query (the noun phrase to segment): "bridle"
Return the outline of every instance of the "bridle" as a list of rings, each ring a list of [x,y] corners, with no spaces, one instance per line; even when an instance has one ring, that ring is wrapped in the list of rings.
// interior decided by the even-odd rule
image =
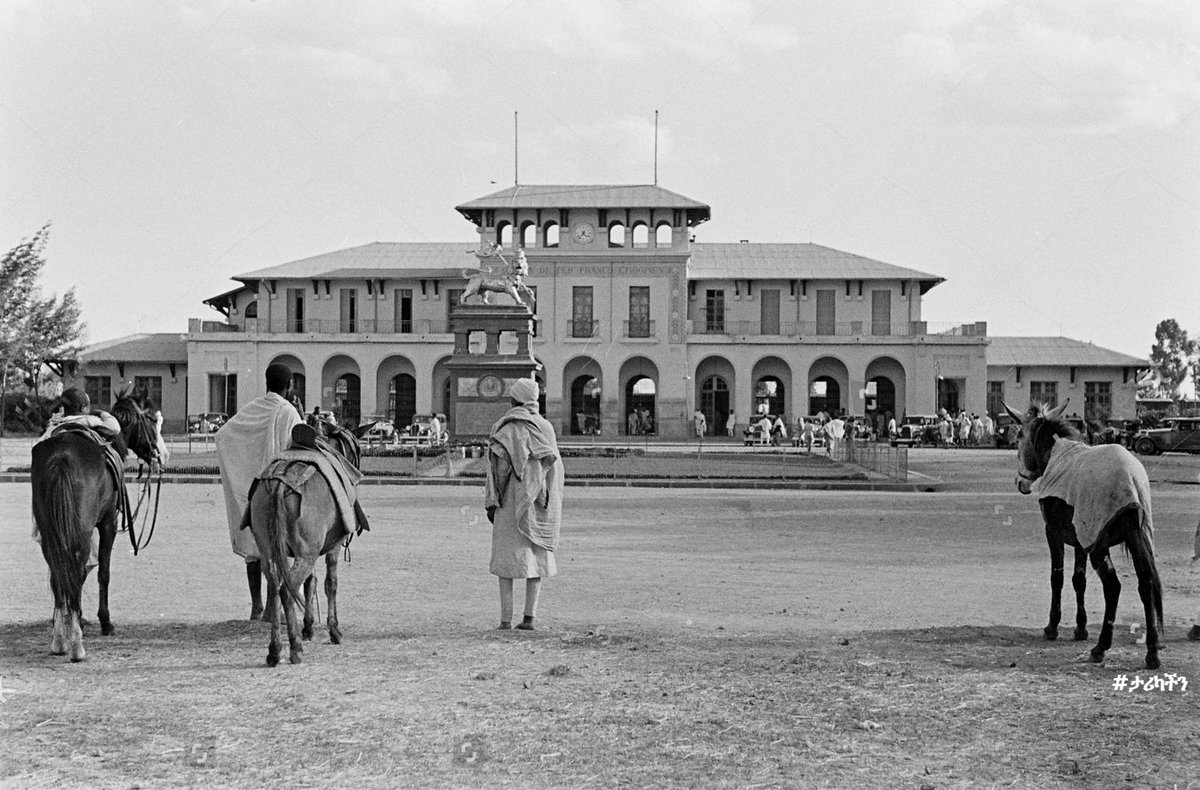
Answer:
[[[127,414],[132,429],[131,434],[136,433],[138,441],[149,448],[148,470],[143,483],[139,487],[137,504],[130,513],[126,499],[126,524],[134,556],[149,545],[155,531],[164,470],[163,459],[159,457],[159,451],[154,438],[157,428],[151,428],[151,417],[135,405]],[[142,514],[142,506],[153,500],[153,513],[148,510]],[[139,468],[136,480],[142,480],[140,461],[145,460],[139,455]],[[139,514],[141,514],[141,530],[136,529]],[[154,480],[154,468],[158,468],[157,481]],[[153,494],[150,493],[153,481]]]
[[[1032,452],[1036,458],[1037,450],[1037,442],[1040,433],[1045,426],[1045,421],[1043,418],[1040,423],[1030,436],[1030,447]],[[1017,470],[1017,477],[1029,483],[1035,482],[1041,475],[1040,473],[1033,475],[1027,474],[1024,464],[1024,459],[1022,459],[1022,466]],[[1042,419],[1035,416],[1035,420]]]

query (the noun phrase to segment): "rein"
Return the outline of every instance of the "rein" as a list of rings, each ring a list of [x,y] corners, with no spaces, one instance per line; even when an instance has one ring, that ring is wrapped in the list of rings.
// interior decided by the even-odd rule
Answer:
[[[135,557],[140,551],[148,546],[154,534],[157,518],[163,474],[163,468],[160,463],[157,481],[151,498],[150,491],[153,473],[148,472],[140,489],[137,505],[128,517],[128,532]],[[152,497],[154,504],[152,518],[149,512],[142,514],[142,521],[141,528],[135,538],[135,528],[137,524],[137,519],[143,504],[149,502]],[[147,520],[149,524],[149,535],[146,534]]]

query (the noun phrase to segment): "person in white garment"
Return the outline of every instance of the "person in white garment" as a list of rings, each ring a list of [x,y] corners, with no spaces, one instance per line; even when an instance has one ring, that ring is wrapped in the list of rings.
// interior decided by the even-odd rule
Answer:
[[[534,630],[542,579],[556,575],[555,553],[560,535],[564,471],[553,426],[538,413],[538,385],[534,379],[518,379],[510,388],[511,409],[492,427],[489,437],[485,508],[493,527],[489,572],[499,578],[501,618],[499,629],[512,629],[514,579],[526,579],[523,621],[515,627],[521,630]]]
[[[248,502],[251,483],[266,467],[270,461],[288,447],[293,427],[302,423],[302,417],[286,396],[291,385],[291,371],[283,365],[273,364],[268,367],[265,374],[267,393],[244,405],[216,434],[215,441],[224,493],[230,539],[234,553],[244,560],[251,599],[251,620],[260,619],[263,611],[260,556],[252,531],[239,528]]]

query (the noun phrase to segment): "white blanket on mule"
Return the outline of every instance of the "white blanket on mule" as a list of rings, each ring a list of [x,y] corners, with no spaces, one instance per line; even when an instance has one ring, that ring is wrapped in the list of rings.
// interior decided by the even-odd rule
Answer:
[[[1056,438],[1045,472],[1032,486],[1032,491],[1040,499],[1054,497],[1063,500],[1074,509],[1074,525],[1078,542],[1086,550],[1093,545],[1104,527],[1125,510],[1132,507],[1140,510],[1142,523],[1149,535],[1153,532],[1149,481],[1143,465],[1123,446],[1110,444],[1091,447],[1081,442]]]

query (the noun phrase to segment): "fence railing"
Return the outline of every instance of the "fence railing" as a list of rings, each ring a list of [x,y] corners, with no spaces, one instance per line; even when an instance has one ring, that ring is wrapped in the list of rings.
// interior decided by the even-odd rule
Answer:
[[[830,449],[831,456],[844,463],[858,466],[882,474],[895,481],[906,482],[908,478],[908,447],[892,447],[888,443],[849,438],[845,438],[833,443]]]

